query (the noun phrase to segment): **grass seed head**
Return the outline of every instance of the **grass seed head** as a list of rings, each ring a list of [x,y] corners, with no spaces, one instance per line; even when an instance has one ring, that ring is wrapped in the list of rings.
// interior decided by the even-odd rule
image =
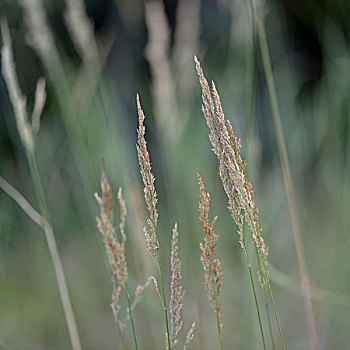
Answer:
[[[247,223],[252,241],[256,248],[258,263],[261,268],[262,272],[259,277],[262,284],[266,284],[266,278],[268,274],[268,266],[267,262],[268,250],[262,236],[262,230],[259,224],[258,215],[258,211],[255,202],[253,189],[251,183],[247,180],[245,170],[246,164],[241,157],[241,142],[238,137],[234,134],[232,126],[229,120],[226,120],[224,114],[219,95],[219,94],[213,81],[211,91],[199,62],[195,56],[195,63],[197,72],[202,90],[202,110],[210,131],[209,137],[214,151],[219,161],[219,174],[225,191],[228,198],[228,208],[237,226],[237,231],[239,235],[242,248],[244,248],[243,223]],[[202,206],[206,205],[204,200]]]
[[[171,343],[174,348],[177,343],[177,337],[182,328],[183,324],[182,317],[182,311],[184,299],[185,292],[182,286],[181,281],[182,277],[181,272],[181,262],[178,256],[178,233],[177,224],[176,222],[172,233],[171,254],[171,289],[170,310],[171,322],[170,327],[171,339]]]
[[[202,265],[204,272],[206,293],[211,306],[217,314],[218,326],[220,335],[222,338],[223,326],[221,309],[221,305],[219,302],[219,295],[222,289],[223,281],[223,274],[220,260],[216,258],[216,248],[218,236],[214,231],[214,227],[217,219],[215,216],[211,223],[209,223],[210,195],[205,192],[205,187],[201,176],[197,173],[199,184],[200,200],[199,205],[200,219],[203,225],[204,237],[204,244],[200,242],[201,258]]]
[[[125,252],[125,232],[122,236],[122,241],[119,241],[115,233],[113,218],[113,205],[112,190],[107,178],[103,162],[102,163],[102,168],[100,185],[101,187],[101,196],[96,193],[95,196],[100,208],[100,217],[96,218],[98,228],[102,236],[106,251],[111,272],[111,278],[113,287],[112,298],[112,304],[111,304],[118,327],[121,328],[121,323],[119,318],[120,306],[119,298],[121,289],[127,281],[128,277],[128,270]],[[121,205],[121,222],[119,226],[124,230],[126,217],[125,203],[122,196],[122,192],[120,190],[119,193],[118,198]]]
[[[138,136],[137,141],[137,150],[140,169],[141,176],[144,184],[144,195],[147,207],[149,213],[149,217],[147,221],[148,225],[148,229],[144,227],[144,233],[148,251],[151,255],[154,261],[157,262],[158,258],[158,253],[159,245],[156,230],[158,222],[157,199],[157,195],[154,184],[155,178],[152,172],[150,158],[147,147],[147,143],[145,139],[145,129],[144,122],[145,116],[141,106],[139,97],[137,94],[137,104],[139,123],[137,132]]]

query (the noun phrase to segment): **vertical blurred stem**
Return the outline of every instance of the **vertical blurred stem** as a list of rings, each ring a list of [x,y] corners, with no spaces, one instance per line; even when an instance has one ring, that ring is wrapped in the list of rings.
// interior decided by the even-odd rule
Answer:
[[[220,343],[220,349],[223,350],[224,348],[223,343],[223,339],[222,334],[220,330],[220,323],[218,309],[218,301],[216,296],[215,298],[216,314],[216,318],[218,331]]]
[[[252,178],[254,177],[255,162],[254,161],[255,144],[254,135],[254,124],[255,102],[255,29],[253,17],[253,10],[251,2],[246,2],[247,25],[246,36],[246,140],[248,155],[249,172]],[[264,286],[263,292],[270,336],[271,344],[273,350],[275,349],[273,333],[268,305],[268,300],[266,290]],[[259,266],[259,270],[261,270],[261,266]]]
[[[117,322],[117,326],[118,332],[120,339],[122,347],[123,350],[126,350],[125,346],[123,333],[120,327],[120,323],[119,323],[120,321],[118,317]]]
[[[130,320],[132,327],[133,336],[135,345],[135,349],[138,350],[138,345],[136,335],[135,327],[133,318],[132,314],[132,310],[131,306],[130,297],[128,289],[128,286],[126,282],[124,286],[126,297],[127,297],[128,309]]]
[[[312,313],[312,309],[310,291],[310,284],[305,260],[302,240],[296,202],[295,197],[286,145],[284,137],[279,106],[277,96],[276,89],[271,64],[269,51],[264,23],[260,8],[260,4],[253,0],[255,19],[263,65],[267,84],[276,136],[277,140],[279,153],[282,166],[283,177],[286,190],[293,233],[297,256],[300,275],[303,289],[304,303],[304,308],[306,316],[308,328],[310,350],[316,350],[319,348],[317,338],[315,323]]]
[[[261,317],[260,312],[258,301],[256,293],[255,285],[254,281],[251,267],[250,262],[249,256],[247,250],[246,244],[244,239],[243,237],[242,246],[245,256],[246,262],[249,270],[249,274],[252,288],[253,293],[256,307],[259,324],[264,350],[266,350],[266,346],[263,328],[262,325]]]
[[[269,310],[268,305],[268,297],[266,288],[264,287],[263,291],[265,304],[267,316],[269,329],[270,336],[272,348],[274,350],[275,348],[274,340],[273,336],[273,332],[271,322]]]
[[[171,346],[170,335],[169,327],[168,314],[166,302],[165,290],[163,276],[161,268],[160,257],[159,253],[159,249],[157,249],[157,265],[161,282],[161,288],[163,305],[165,318],[166,328],[167,338],[168,342],[168,346],[169,350],[173,349],[172,348]]]
[[[254,27],[252,9],[250,2],[245,2],[246,18],[247,18],[246,25],[246,48],[245,81],[246,89],[245,93],[246,103],[245,117],[246,135],[247,163],[248,165],[247,172],[253,179],[255,170],[254,153],[254,122],[255,100],[255,66]],[[244,309],[245,323],[244,321],[245,349],[252,349],[252,336],[257,336],[256,332],[255,321],[253,318],[254,308],[251,302],[251,297],[248,293],[244,293],[245,302]],[[245,288],[249,289],[251,283],[248,275],[244,280],[244,284]],[[252,246],[246,247],[248,255],[252,253]]]
[[[27,154],[30,170],[34,185],[35,192],[38,200],[41,213],[48,224],[45,230],[46,239],[48,244],[49,251],[53,264],[61,300],[63,307],[68,329],[73,350],[81,350],[81,346],[77,327],[70,299],[66,280],[63,268],[52,227],[48,208],[40,176],[38,169],[34,151],[27,150]]]

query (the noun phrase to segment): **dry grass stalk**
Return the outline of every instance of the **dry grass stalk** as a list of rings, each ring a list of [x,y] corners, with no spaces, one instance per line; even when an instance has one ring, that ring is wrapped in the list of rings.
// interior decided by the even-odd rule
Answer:
[[[1,29],[3,44],[1,51],[2,74],[5,80],[8,90],[10,99],[14,109],[17,128],[24,146],[27,151],[32,152],[34,149],[34,140],[31,126],[28,119],[26,97],[22,93],[18,83],[17,78],[14,59],[13,55],[12,44],[8,26],[6,22],[2,20],[1,25]]]
[[[68,288],[60,256],[58,251],[54,232],[50,223],[50,216],[38,168],[34,150],[34,132],[38,132],[40,125],[40,118],[45,102],[45,84],[43,80],[39,80],[37,86],[35,95],[34,108],[32,115],[32,123],[30,124],[27,111],[26,98],[22,93],[19,86],[15,69],[11,39],[8,26],[6,21],[1,21],[1,28],[3,43],[1,50],[2,72],[9,92],[9,96],[15,113],[16,122],[22,143],[25,149],[33,182],[34,187],[42,216],[45,220],[42,227],[45,233],[49,251],[54,268],[57,283],[72,346],[73,350],[80,350],[81,347],[78,330],[69,295]]]
[[[315,320],[312,310],[310,282],[305,256],[297,206],[294,187],[291,174],[290,165],[282,124],[282,120],[272,68],[268,44],[265,27],[264,18],[265,5],[263,1],[252,0],[252,4],[254,12],[254,22],[256,26],[262,61],[265,73],[266,82],[268,90],[277,143],[281,162],[283,176],[287,197],[291,221],[294,240],[298,262],[300,276],[303,288],[304,306],[308,329],[310,349],[315,350],[319,349]]]
[[[144,232],[148,251],[156,264],[158,261],[158,255],[159,245],[156,230],[158,222],[157,199],[157,195],[154,184],[155,178],[151,170],[151,166],[150,157],[147,148],[147,143],[145,139],[145,129],[144,122],[145,116],[141,106],[139,97],[137,94],[137,105],[139,122],[139,126],[137,131],[138,137],[137,146],[138,158],[140,167],[140,171],[144,185],[144,195],[150,217],[147,219],[148,229],[144,228]]]
[[[190,342],[194,339],[194,336],[195,324],[196,326],[195,322],[193,322],[187,334],[183,348],[183,350],[186,350],[187,349]]]
[[[174,226],[172,238],[171,261],[171,286],[170,313],[171,321],[168,320],[168,312],[165,293],[164,283],[159,253],[159,244],[156,230],[158,221],[157,202],[157,195],[154,184],[155,178],[151,170],[151,166],[150,157],[147,148],[147,144],[145,138],[145,129],[144,122],[145,116],[141,106],[139,97],[137,94],[137,105],[139,122],[139,126],[137,131],[138,135],[137,149],[141,175],[144,183],[144,194],[149,214],[148,222],[148,229],[144,228],[147,248],[158,268],[161,284],[161,297],[164,309],[166,329],[166,349],[175,349],[177,342],[177,337],[182,328],[183,323],[181,318],[184,296],[184,291],[181,282],[181,263],[178,256],[178,235],[177,224]],[[189,331],[187,344],[193,337],[194,325]]]
[[[46,99],[46,81],[42,78],[40,78],[37,83],[35,93],[35,97],[33,110],[32,115],[32,129],[34,133],[38,133],[38,132],[40,128],[40,122],[42,113],[45,105]]]
[[[137,285],[136,290],[135,288],[134,299],[131,308],[133,311],[135,308],[139,303],[143,295],[148,287],[152,284],[153,284],[156,290],[158,295],[160,298],[161,300],[160,294],[158,288],[158,284],[156,280],[153,276],[149,276],[145,283]],[[129,318],[129,316],[127,316],[126,320],[130,319]]]
[[[31,45],[35,50],[46,66],[53,60],[57,59],[57,53],[56,49],[54,45],[54,40],[53,35],[48,25],[45,11],[44,6],[44,2],[40,0],[20,0],[21,3],[24,10],[24,18],[26,23],[29,30],[29,36],[28,38]]]
[[[83,0],[66,0],[66,5],[65,20],[70,34],[76,48],[85,62],[87,69],[95,71],[96,67],[99,67],[98,60],[98,52],[94,34],[93,26],[90,20],[87,15],[85,6]]]
[[[227,195],[229,204],[228,208],[237,226],[241,245],[244,250],[243,222],[247,222],[251,238],[257,250],[257,255],[258,263],[260,267],[259,272],[260,281],[264,286],[268,275],[268,267],[267,260],[268,250],[262,236],[262,230],[259,224],[258,215],[258,210],[255,203],[254,195],[251,183],[247,179],[245,173],[246,163],[242,161],[241,154],[241,143],[234,133],[230,121],[225,119],[219,96],[213,81],[212,84],[212,93],[198,60],[195,56],[196,67],[202,89],[202,110],[207,122],[210,132],[209,137],[215,153],[219,161],[219,173],[225,191]]]
[[[121,241],[118,241],[113,223],[113,203],[111,187],[106,176],[104,167],[102,164],[101,182],[100,180],[101,190],[101,197],[95,192],[95,196],[100,208],[100,217],[96,217],[97,226],[103,238],[110,268],[113,288],[112,297],[112,302],[111,306],[117,323],[118,330],[123,334],[123,325],[120,321],[120,294],[127,281],[128,273],[127,263],[125,253],[125,243],[126,237],[124,232]],[[121,204],[121,220],[120,227],[124,228],[126,212],[125,203],[123,199],[121,190],[119,190],[118,197]]]
[[[177,112],[178,108],[175,98],[176,95],[175,80],[173,75],[172,66],[168,56],[169,47],[171,46],[171,35],[167,21],[165,9],[163,2],[155,2],[145,2],[145,19],[149,37],[145,52],[152,71],[155,114],[162,136],[172,139],[177,137],[183,129],[183,122],[179,117],[181,114]]]
[[[178,256],[178,233],[177,224],[176,222],[172,233],[171,254],[171,288],[170,311],[171,322],[170,325],[171,339],[171,343],[174,350],[177,343],[177,337],[182,328],[183,324],[182,317],[182,311],[184,299],[185,292],[182,286],[181,281],[182,278],[181,273],[181,262]]]
[[[17,127],[23,144],[26,150],[33,152],[34,148],[34,133],[38,133],[40,126],[40,120],[46,100],[46,83],[44,79],[40,78],[37,83],[35,92],[34,105],[31,117],[31,124],[29,120],[27,109],[27,99],[22,93],[18,83],[13,54],[11,39],[8,26],[6,21],[1,21],[1,30],[3,41],[3,45],[1,49],[2,65],[2,72],[9,92],[9,96],[14,109]]]
[[[166,340],[168,349],[171,350],[171,340],[169,327],[168,312],[166,300],[164,283],[159,254],[159,244],[156,230],[158,222],[157,201],[157,195],[154,184],[155,178],[151,170],[151,164],[146,142],[145,137],[145,129],[144,122],[145,116],[141,106],[139,97],[137,94],[137,105],[139,122],[139,126],[137,132],[138,135],[137,148],[141,176],[144,184],[144,196],[149,214],[149,218],[147,219],[148,229],[144,228],[144,234],[145,236],[147,249],[158,269],[161,283],[162,301],[164,310],[166,331]]]
[[[199,205],[200,219],[203,225],[204,237],[204,244],[200,243],[202,265],[204,270],[206,293],[211,306],[217,315],[217,324],[219,333],[221,348],[223,348],[223,326],[221,309],[221,305],[219,302],[219,295],[222,289],[223,281],[223,274],[220,260],[216,256],[216,248],[218,236],[214,231],[214,228],[217,218],[216,216],[209,224],[210,194],[205,192],[205,187],[201,176],[197,172],[200,190],[200,200]]]

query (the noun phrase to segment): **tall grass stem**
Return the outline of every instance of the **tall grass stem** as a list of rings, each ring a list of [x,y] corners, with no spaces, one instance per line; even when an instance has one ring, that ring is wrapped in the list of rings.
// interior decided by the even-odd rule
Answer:
[[[166,327],[167,337],[169,350],[171,350],[171,342],[170,337],[169,324],[167,307],[166,300],[164,283],[163,276],[161,268],[160,260],[159,249],[157,249],[158,263],[157,265],[161,282],[162,299],[164,311]]]
[[[35,156],[33,152],[27,150],[27,153],[30,170],[34,185],[34,190],[35,190],[41,213],[48,224],[45,229],[45,234],[48,245],[49,251],[52,261],[59,290],[59,292],[66,320],[72,346],[73,350],[82,350],[76,322],[70,298],[66,280],[60,256],[57,247],[56,241],[52,227],[47,204]]]
[[[242,244],[244,253],[249,272],[250,279],[256,307],[260,330],[264,350],[266,350],[266,344],[262,324],[260,311],[257,297],[256,293],[254,280],[253,276],[249,257],[246,245],[245,240],[243,237]]]
[[[310,350],[319,350],[315,323],[312,311],[310,285],[304,253],[301,233],[294,190],[291,176],[290,165],[282,126],[280,110],[277,95],[272,69],[264,22],[257,3],[253,2],[255,13],[255,20],[258,36],[260,49],[268,90],[275,131],[282,168],[283,176],[287,197],[294,239],[296,250],[300,276],[303,288],[304,300],[304,308],[307,321]]]

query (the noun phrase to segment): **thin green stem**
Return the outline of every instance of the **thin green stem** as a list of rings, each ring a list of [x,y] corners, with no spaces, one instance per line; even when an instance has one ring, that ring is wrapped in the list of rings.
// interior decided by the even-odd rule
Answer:
[[[125,293],[127,298],[128,306],[128,308],[130,320],[132,327],[133,336],[135,345],[135,349],[138,350],[138,346],[137,341],[136,334],[133,317],[132,315],[132,311],[130,297],[128,289],[127,283],[125,283],[124,286]]]
[[[280,110],[271,63],[268,44],[266,37],[266,32],[261,10],[254,1],[255,11],[255,19],[257,30],[261,55],[263,63],[268,90],[274,125],[278,146],[287,197],[297,256],[300,275],[302,283],[304,296],[304,308],[307,321],[310,349],[315,350],[319,349],[314,318],[312,314],[311,295],[310,296],[309,279],[305,259],[297,209],[289,162],[287,150],[282,126]]]
[[[249,271],[250,279],[254,297],[257,313],[260,329],[263,345],[264,349],[266,350],[266,346],[263,328],[261,318],[259,306],[256,293],[254,280],[253,277],[252,271],[248,254],[244,238],[243,236],[242,243],[242,247],[245,255],[246,261]]]
[[[26,150],[30,170],[34,185],[34,188],[39,205],[41,213],[48,225],[44,229],[47,242],[55,273],[56,279],[63,308],[69,333],[73,350],[81,350],[81,346],[78,331],[74,314],[70,299],[66,280],[62,264],[51,223],[49,212],[37,164],[34,152]]]
[[[280,325],[277,313],[277,311],[270,286],[268,275],[265,262],[264,263],[264,258],[261,250],[260,247],[256,246],[256,254],[261,256],[260,257],[260,259],[259,259],[257,255],[258,264],[260,273],[265,276],[266,280],[268,284],[270,294],[272,302],[273,302],[274,310],[280,333],[281,339],[283,346],[284,350],[285,349],[284,342]],[[250,222],[251,220],[253,230],[255,235],[258,236],[257,228],[256,228],[254,219],[253,219],[249,204],[246,197],[244,197],[244,200],[246,208],[246,212],[248,212],[250,217]],[[234,159],[234,164],[237,172],[239,173],[239,167],[235,158]],[[240,179],[240,185],[243,193],[244,187],[244,185],[241,178]],[[261,258],[261,260],[264,267],[264,274],[262,272],[260,262]],[[243,239],[243,246],[245,246],[244,240],[244,236]],[[244,248],[245,252],[246,254],[246,248]]]
[[[286,349],[282,332],[280,324],[279,319],[277,312],[277,310],[272,292],[269,280],[266,264],[263,261],[264,273],[264,274],[268,288],[271,299],[273,305],[275,316],[278,326],[281,339],[283,348],[284,350]],[[259,250],[261,259],[263,259],[263,256],[261,250]]]
[[[217,326],[219,335],[220,345],[221,350],[223,350],[224,349],[223,344],[222,332],[221,331],[220,323],[218,309],[218,301],[216,295],[215,297],[216,313]]]
[[[263,285],[263,293],[268,322],[270,336],[272,348],[275,349],[273,333],[270,316],[270,313],[268,307],[268,300],[266,292],[266,287],[267,286]],[[261,260],[264,266],[265,265],[263,260],[262,259],[262,255],[260,255],[260,259],[259,256],[259,252],[262,254],[259,248],[255,246],[255,250],[258,264],[259,273],[261,277],[261,279],[264,275],[266,280],[268,279],[268,275],[265,274],[267,273],[263,273],[261,266]],[[282,341],[283,343],[283,339],[282,337]],[[277,322],[279,323],[278,319]],[[281,331],[280,334],[282,335]]]
[[[255,38],[254,31],[254,24],[252,11],[252,7],[247,4],[247,15],[248,29],[246,35],[247,39],[246,50],[246,125],[247,141],[246,143],[250,151],[252,142],[252,137],[254,134],[254,115],[255,105],[254,101],[255,89],[255,49],[254,42]],[[253,152],[249,151],[250,159]],[[251,168],[253,162],[248,162]]]
[[[164,310],[166,327],[167,337],[169,350],[171,350],[171,344],[169,327],[168,314],[166,300],[164,283],[163,276],[161,268],[160,260],[159,249],[157,249],[157,259],[158,257],[157,265],[161,282],[161,286],[163,302],[163,306]]]
[[[125,346],[124,340],[123,333],[120,327],[119,320],[118,316],[116,321],[117,323],[117,327],[120,339],[122,345],[122,349],[124,350],[126,349]]]
[[[247,164],[249,165],[247,168],[247,174],[254,178],[256,166],[255,161],[255,143],[254,134],[255,100],[255,47],[254,43],[255,39],[255,31],[252,7],[250,2],[246,2],[246,7],[245,5],[247,19],[246,34],[246,63],[245,67],[246,99],[245,121],[246,133]],[[251,349],[251,342],[252,330],[256,330],[256,327],[251,327],[250,323],[254,320],[249,316],[249,324],[246,320],[245,330],[246,338],[246,348]],[[246,315],[254,310],[250,310],[250,300],[246,301],[247,306],[245,308],[249,307],[248,312],[246,310]],[[249,328],[249,334],[247,331]]]
[[[272,348],[274,350],[275,348],[273,333],[271,322],[269,310],[268,305],[268,300],[266,292],[266,287],[265,289],[264,287],[263,292],[265,303],[266,311],[268,322],[270,336]]]

